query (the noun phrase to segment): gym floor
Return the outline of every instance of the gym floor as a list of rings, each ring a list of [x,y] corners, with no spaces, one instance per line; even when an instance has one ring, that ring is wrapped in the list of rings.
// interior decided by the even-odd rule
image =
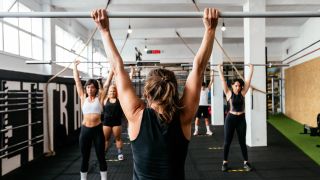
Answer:
[[[281,180],[285,179],[296,180],[306,179],[307,180],[319,180],[320,176],[320,169],[318,165],[293,144],[269,123],[266,131],[268,131],[268,147],[260,147],[248,148],[249,159],[255,169],[251,172],[246,172],[242,171],[242,157],[240,148],[237,141],[237,137],[234,137],[231,147],[230,152],[229,164],[232,170],[228,172],[220,172],[223,154],[223,126],[215,126],[213,130],[214,136],[193,136],[189,146],[189,149],[185,167],[186,179],[191,180],[217,180],[222,179],[226,180],[230,179],[235,180],[240,179],[265,180],[263,179],[274,180]],[[3,180],[29,179],[36,180],[79,180],[79,173],[81,156],[78,145],[72,145],[57,152],[55,156],[47,158],[43,157],[3,177]],[[117,161],[115,145],[111,147],[107,156],[108,166],[108,180],[125,180],[132,179],[132,156],[129,141],[126,134],[123,134],[125,161]],[[100,180],[99,166],[93,150],[92,149],[88,179],[94,180]],[[200,132],[204,133],[205,128],[201,127]]]

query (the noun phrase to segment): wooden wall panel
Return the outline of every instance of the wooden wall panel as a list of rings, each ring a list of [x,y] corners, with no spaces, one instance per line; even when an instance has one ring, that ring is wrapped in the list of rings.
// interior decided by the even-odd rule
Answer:
[[[289,117],[302,124],[306,124],[313,127],[317,127],[316,118],[318,113],[320,113],[320,57],[319,57],[306,62],[289,68],[285,70],[285,114]]]

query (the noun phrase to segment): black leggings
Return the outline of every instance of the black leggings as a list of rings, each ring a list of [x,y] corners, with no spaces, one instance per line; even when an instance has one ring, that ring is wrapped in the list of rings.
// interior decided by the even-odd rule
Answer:
[[[235,129],[237,132],[238,140],[240,145],[243,157],[245,161],[248,161],[248,156],[246,142],[246,125],[245,114],[238,115],[234,115],[230,113],[228,113],[228,114],[225,121],[224,132],[224,160],[227,161],[230,147],[233,137]]]
[[[107,166],[104,155],[105,143],[105,138],[103,133],[102,124],[99,125],[94,127],[88,128],[90,127],[81,126],[81,130],[79,138],[79,143],[81,151],[82,156],[81,171],[82,172],[88,172],[89,162],[90,155],[92,142],[94,143],[96,153],[99,163],[100,167],[100,171],[105,171],[107,170]]]

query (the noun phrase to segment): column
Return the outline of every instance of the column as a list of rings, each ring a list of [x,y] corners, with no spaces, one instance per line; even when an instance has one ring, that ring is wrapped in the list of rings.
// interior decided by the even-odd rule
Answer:
[[[266,94],[258,91],[253,90],[249,90],[245,98],[245,109],[247,125],[247,134],[246,138],[248,146],[267,146],[266,107]],[[247,64],[249,63],[254,64],[265,64],[265,48],[266,44],[265,39],[265,19],[261,18],[244,18],[244,63]],[[266,92],[266,66],[255,66],[253,76],[251,83],[252,86],[262,91]],[[265,0],[246,0],[243,8],[244,12],[262,12],[266,11],[266,4]],[[246,78],[249,73],[249,67],[245,67],[244,73]]]
[[[212,125],[223,125],[224,123],[224,113],[223,106],[224,108],[223,101],[223,92],[222,87],[219,76],[218,77],[218,72],[214,72],[214,81],[213,85],[211,89],[211,110],[212,108],[211,121]],[[216,41],[215,40],[213,50],[211,55],[210,64],[218,64],[223,63],[223,53],[221,49],[219,47]],[[219,27],[218,29],[217,27],[215,36],[218,41],[222,46],[222,32]],[[217,69],[215,66],[214,69],[211,65],[211,69],[217,71]]]

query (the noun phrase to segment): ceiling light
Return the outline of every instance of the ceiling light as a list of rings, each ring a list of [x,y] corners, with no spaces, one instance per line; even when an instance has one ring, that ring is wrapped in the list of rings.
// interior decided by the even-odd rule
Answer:
[[[224,31],[226,30],[225,23],[223,21],[222,25],[221,30]]]
[[[129,25],[128,29],[128,33],[131,34],[132,32],[131,26]]]

